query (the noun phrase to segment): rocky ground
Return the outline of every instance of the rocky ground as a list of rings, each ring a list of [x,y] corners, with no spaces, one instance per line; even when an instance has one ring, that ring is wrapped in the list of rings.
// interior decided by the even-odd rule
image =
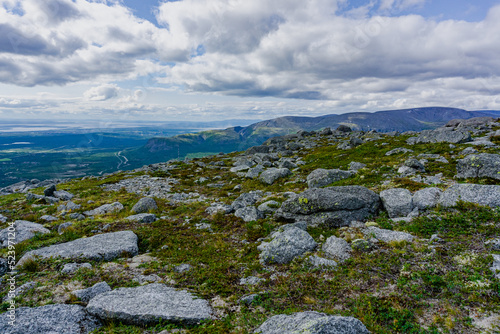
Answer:
[[[387,333],[499,333],[500,326],[500,123],[490,118],[453,121],[439,130],[405,133],[353,132],[347,127],[277,137],[247,151],[146,166],[134,171],[74,180],[32,181],[0,189],[0,259],[1,293],[0,333]],[[9,308],[13,303],[17,306],[15,326],[9,324]],[[9,227],[16,230],[14,248],[9,246]],[[15,249],[16,265],[9,268],[7,259]],[[9,289],[13,277],[17,288],[15,294]]]

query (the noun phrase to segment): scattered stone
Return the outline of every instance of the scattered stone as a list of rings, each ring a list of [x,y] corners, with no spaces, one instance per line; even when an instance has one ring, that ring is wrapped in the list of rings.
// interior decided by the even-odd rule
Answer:
[[[492,266],[490,268],[495,277],[495,278],[500,279],[500,255],[498,254],[492,254],[493,260]]]
[[[461,153],[463,155],[475,154],[479,152],[474,148],[472,147],[468,147],[464,149]]]
[[[87,303],[93,298],[98,295],[106,292],[111,291],[111,289],[109,285],[105,282],[101,282],[96,284],[89,288],[80,290],[73,291],[72,294],[80,300],[85,303]]]
[[[133,212],[138,214],[142,213],[146,213],[152,211],[157,210],[158,208],[156,201],[152,198],[150,197],[146,197],[141,199],[133,206],[132,211]]]
[[[277,334],[290,333],[325,334],[329,333],[342,334],[368,334],[370,333],[364,325],[357,319],[352,317],[332,316],[326,314],[310,311],[305,312],[295,313],[291,315],[277,315],[272,317],[267,320],[258,328],[253,332],[260,334]]]
[[[259,205],[257,209],[261,212],[265,214],[271,214],[275,212],[279,207],[280,205],[277,201],[271,200],[272,201],[268,201]]]
[[[362,252],[368,252],[371,250],[372,246],[372,245],[369,241],[362,239],[357,239],[352,241],[351,246],[352,249]]]
[[[67,211],[72,211],[79,210],[81,207],[81,205],[78,205],[74,203],[71,201],[70,201],[65,204],[60,205],[57,210],[60,212]]]
[[[405,148],[399,147],[385,153],[385,156],[389,156],[400,153],[409,153],[413,152],[413,150]]]
[[[53,197],[54,193],[56,190],[56,185],[52,185],[48,187],[44,190],[44,196],[49,197]]]
[[[100,261],[110,261],[116,258],[128,255],[134,256],[138,254],[137,237],[133,232],[129,231],[116,232],[96,235],[91,237],[78,239],[70,242],[54,245],[27,252],[19,261],[17,265],[22,265],[28,259],[38,256],[44,258],[56,257],[72,259],[80,259]]]
[[[409,159],[408,159],[404,162],[404,166],[409,167],[416,170],[421,172],[425,172],[425,168],[423,164],[419,161],[417,159],[411,158]]]
[[[336,130],[336,131],[341,132],[347,133],[352,132],[352,129],[348,126],[342,124],[342,125],[339,126]]]
[[[23,295],[26,292],[32,290],[36,287],[37,283],[35,282],[28,282],[16,288],[14,293],[9,292],[3,299],[3,302],[6,302],[11,300],[16,297]],[[1,330],[1,326],[0,328]]]
[[[6,223],[7,221],[7,217],[6,217],[1,214],[0,215],[0,223]]]
[[[326,186],[331,184],[334,182],[351,177],[355,173],[351,171],[344,171],[337,169],[328,170],[324,169],[316,169],[307,176],[307,181],[309,188],[318,188]]]
[[[313,250],[317,247],[317,244],[309,234],[303,230],[296,227],[286,228],[283,232],[275,233],[271,242],[262,244],[259,250],[262,250],[260,257],[260,261],[264,264],[269,264],[273,263],[284,264],[291,262],[296,257]]]
[[[77,305],[53,304],[34,308],[20,307],[15,310],[15,321],[13,326],[9,325],[11,318],[9,317],[10,313],[6,312],[0,315],[0,328],[3,334],[54,334],[58,333],[77,334],[87,334],[101,327],[99,320],[87,313],[84,307]]]
[[[273,184],[274,182],[280,178],[283,178],[292,174],[290,170],[286,168],[270,168],[261,173],[260,178],[261,181],[269,185]]]
[[[265,281],[265,279],[253,276],[252,276],[245,278],[241,278],[239,282],[240,285],[257,285],[261,282]]]
[[[314,255],[313,255],[308,258],[308,262],[311,266],[312,268],[319,269],[324,269],[333,268],[337,266],[337,262]]]
[[[425,188],[418,191],[414,193],[413,198],[413,205],[419,209],[419,210],[423,210],[436,207],[439,202],[442,192],[439,188],[431,187],[433,188]]]
[[[346,226],[353,220],[360,221],[371,215],[376,214],[380,205],[380,199],[378,195],[372,191],[364,187],[358,186],[343,186],[339,187],[317,188],[309,189],[298,195],[290,198],[283,203],[280,209],[277,210],[275,216],[278,219],[283,219],[287,221],[300,221],[307,222],[308,225],[325,225],[333,227]]]
[[[67,263],[69,264],[65,264],[61,271],[61,273],[66,274],[72,274],[79,270],[81,268],[83,268],[92,269],[92,265],[89,263]]]
[[[74,220],[78,220],[80,221],[85,219],[86,217],[83,215],[79,213],[72,213],[68,215],[69,218]]]
[[[455,206],[459,200],[485,206],[496,207],[500,207],[500,185],[489,185],[467,184],[455,184],[442,193],[438,204],[447,207]]]
[[[265,218],[264,214],[261,212],[256,208],[252,206],[248,206],[248,207],[241,208],[237,210],[236,209],[235,216],[241,218],[246,222],[257,221],[257,220]]]
[[[141,326],[146,325],[173,323],[180,323],[188,325],[196,324],[204,320],[208,320],[213,319],[213,311],[206,300],[196,298],[191,294],[185,290],[179,291],[161,284],[156,283],[133,288],[121,288],[101,294],[91,299],[87,306],[87,310],[90,314],[107,321],[113,320],[128,324],[132,324]]]
[[[235,210],[249,206],[253,206],[256,203],[261,199],[263,195],[262,191],[250,191],[252,192],[242,194],[233,202],[231,206]]]
[[[259,295],[260,294],[252,294],[245,296],[241,297],[238,301],[238,303],[246,305],[248,305],[252,304]]]
[[[233,212],[233,207],[230,205],[219,203],[212,203],[211,206],[206,209],[205,212],[210,215],[214,215],[218,213],[228,214],[232,212]]]
[[[194,267],[189,264],[181,264],[179,265],[174,267],[173,270],[178,273],[182,273],[190,271],[190,270]]]
[[[500,155],[496,154],[489,154],[484,153],[480,154],[472,154],[467,156],[463,159],[457,160],[457,178],[477,178],[486,177],[500,180]]]
[[[199,230],[208,230],[209,232],[213,232],[211,224],[207,223],[197,223],[196,225],[195,223],[195,228]]]
[[[0,231],[0,248],[8,247],[9,244],[9,240],[14,243],[17,244],[23,241],[28,240],[34,237],[36,233],[46,234],[51,232],[40,224],[22,220],[18,220],[14,222],[13,227],[9,227],[4,229]],[[14,231],[14,238],[9,239],[9,233],[11,233],[10,237]]]
[[[348,243],[344,239],[338,238],[334,236],[330,236],[323,245],[322,250],[327,257],[335,259],[341,263],[345,261],[351,257],[352,250]]]
[[[60,191],[56,191],[53,193],[53,197],[59,198],[60,200],[65,201],[69,201],[73,199],[74,197],[74,195],[66,191],[62,190]]]
[[[380,193],[380,197],[382,201],[384,207],[388,213],[390,218],[400,217],[404,217],[411,213],[413,208],[412,201],[412,197],[411,193],[406,189],[398,188],[394,188],[385,190]]]
[[[0,257],[0,277],[1,277],[9,271],[9,267],[7,259],[3,258]],[[0,282],[1,284],[1,280],[0,278]]]
[[[354,161],[349,164],[349,170],[355,172],[359,171],[361,169],[365,168],[366,166],[367,165],[359,162],[354,162]]]
[[[485,242],[485,245],[489,247],[493,250],[496,251],[500,251],[500,238],[495,238],[497,239],[492,239]]]
[[[406,142],[411,145],[422,143],[434,143],[445,142],[455,144],[470,142],[472,140],[469,132],[465,131],[452,131],[440,129],[434,130],[425,130],[421,131],[417,137],[410,137]]]
[[[73,223],[69,222],[67,222],[60,224],[58,227],[58,233],[61,234],[62,234],[73,226]]]
[[[155,222],[157,220],[157,216],[154,214],[144,213],[140,213],[142,214],[138,214],[127,217],[125,219],[131,222],[139,223],[143,224],[147,224]]]
[[[110,213],[118,212],[124,209],[123,205],[119,202],[115,202],[115,203],[103,205],[93,210],[87,211],[86,210],[83,214],[87,216],[91,216],[102,215]]]
[[[255,167],[248,169],[248,170],[245,176],[246,178],[250,178],[254,179],[259,177],[260,174],[264,171],[264,167],[260,164]]]
[[[53,222],[59,220],[59,218],[49,215],[44,215],[39,219],[41,219],[47,222]]]
[[[369,227],[362,230],[363,234],[367,237],[372,237],[383,242],[388,243],[395,241],[395,242],[399,242],[403,241],[412,242],[415,237],[408,233],[383,229],[376,227]]]

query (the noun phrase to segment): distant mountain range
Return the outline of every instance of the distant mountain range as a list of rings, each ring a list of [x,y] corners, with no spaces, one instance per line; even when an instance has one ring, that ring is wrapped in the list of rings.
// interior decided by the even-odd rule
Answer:
[[[302,117],[288,116],[259,122],[246,126],[231,127],[223,130],[213,130],[181,135],[165,138],[152,138],[142,149],[136,149],[126,152],[129,159],[147,162],[166,160],[206,154],[210,153],[227,152],[243,150],[249,147],[261,144],[269,138],[303,130],[308,131],[319,130],[329,127],[334,129],[341,125],[349,126],[354,130],[366,131],[375,130],[379,132],[403,131],[418,131],[436,128],[445,124],[452,119],[466,119],[485,116],[500,117],[500,111],[489,110],[485,111],[469,111],[461,109],[438,107],[380,111],[375,113],[363,112],[356,112],[337,115],[328,115],[317,117]]]

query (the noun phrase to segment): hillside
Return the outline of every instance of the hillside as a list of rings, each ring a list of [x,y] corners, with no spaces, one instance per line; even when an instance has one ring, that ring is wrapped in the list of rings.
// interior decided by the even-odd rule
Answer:
[[[398,110],[382,111],[373,113],[359,112],[336,115],[329,115],[317,117],[296,117],[288,116],[260,122],[244,127],[233,127],[223,130],[206,131],[194,134],[182,135],[166,138],[152,138],[144,148],[130,150],[126,152],[131,164],[138,161],[156,162],[160,159],[168,160],[181,158],[195,154],[201,156],[221,152],[226,153],[246,149],[252,146],[259,145],[269,138],[299,131],[316,131],[327,127],[336,128],[340,125],[346,125],[357,131],[365,131],[374,130],[379,132],[404,131],[418,131],[436,128],[445,124],[452,119],[469,119],[474,117],[491,116],[495,111],[482,112],[476,111],[469,111],[453,108],[433,107]]]
[[[43,188],[2,190],[11,193],[0,196],[0,299],[0,333],[162,333],[292,333],[300,329],[300,333],[497,333],[500,321],[500,119],[473,119],[453,122],[439,129],[405,134],[325,129],[270,138],[262,144],[241,152],[153,164],[135,170],[64,181],[45,181]],[[17,308],[15,324],[9,324],[13,304]]]

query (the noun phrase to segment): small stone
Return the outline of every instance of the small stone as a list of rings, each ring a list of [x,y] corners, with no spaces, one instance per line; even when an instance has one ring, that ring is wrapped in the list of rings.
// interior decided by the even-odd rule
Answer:
[[[105,282],[101,282],[96,284],[89,288],[80,290],[73,291],[72,294],[82,301],[82,302],[87,303],[93,298],[98,295],[106,292],[111,291],[111,289],[109,285]]]
[[[322,249],[326,256],[334,259],[339,262],[343,262],[351,257],[351,248],[347,242],[343,239],[334,236],[330,236],[323,245]]]
[[[92,265],[89,263],[81,263],[83,264],[77,263],[67,263],[69,264],[65,264],[61,271],[61,273],[66,274],[72,274],[82,268],[92,269]]]
[[[158,219],[157,218],[155,214],[144,213],[140,213],[142,214],[138,214],[127,217],[125,219],[131,222],[139,223],[144,224],[149,224],[154,222]]]
[[[133,206],[132,211],[133,212],[138,214],[141,213],[145,213],[159,209],[156,202],[153,198],[147,197],[141,199]]]
[[[372,246],[370,242],[366,240],[362,239],[355,239],[357,240],[353,240],[351,244],[352,249],[357,250],[361,252],[368,252],[371,250]]]
[[[242,285],[256,285],[263,281],[265,281],[264,279],[257,277],[252,276],[245,278],[241,278],[239,284]]]
[[[194,267],[189,264],[181,264],[179,265],[174,267],[173,270],[178,273],[183,273],[189,271]]]
[[[69,222],[65,222],[65,223],[59,225],[58,228],[58,233],[61,234],[62,234],[73,226],[73,223]]]

